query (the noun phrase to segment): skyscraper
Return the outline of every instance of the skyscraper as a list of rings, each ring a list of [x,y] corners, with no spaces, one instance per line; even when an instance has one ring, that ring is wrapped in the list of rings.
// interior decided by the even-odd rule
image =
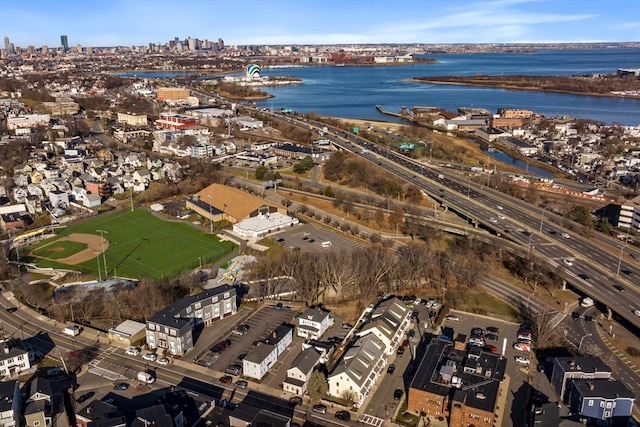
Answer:
[[[4,44],[5,54],[7,55],[11,55],[15,54],[15,50],[13,45],[10,41],[7,35],[4,39]]]
[[[60,38],[63,52],[67,53],[69,49],[68,45],[68,42],[67,35],[61,35]]]

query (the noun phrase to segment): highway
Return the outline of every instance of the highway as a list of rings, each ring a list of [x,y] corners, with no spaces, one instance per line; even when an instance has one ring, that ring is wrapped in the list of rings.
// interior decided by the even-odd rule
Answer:
[[[583,294],[591,297],[624,318],[636,327],[640,327],[640,318],[632,312],[640,307],[640,275],[635,273],[636,264],[623,255],[631,253],[630,248],[622,242],[596,232],[588,239],[570,231],[558,224],[565,220],[546,210],[473,182],[462,172],[457,173],[425,163],[421,163],[380,145],[376,145],[348,131],[329,128],[325,135],[337,148],[349,151],[368,160],[405,181],[417,185],[441,205],[457,212],[471,223],[482,227],[497,235],[522,245],[532,260],[546,260],[553,270],[560,270],[571,285]],[[270,112],[273,116],[299,126],[320,130],[327,124]],[[622,286],[623,291],[616,289],[614,285]]]

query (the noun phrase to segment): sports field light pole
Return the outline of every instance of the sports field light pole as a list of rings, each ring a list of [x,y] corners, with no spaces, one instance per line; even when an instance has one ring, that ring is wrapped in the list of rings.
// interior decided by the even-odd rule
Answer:
[[[107,233],[108,235],[108,232],[100,229],[95,231],[100,232],[101,238],[102,251],[105,276],[105,280],[107,279],[108,275],[108,268],[107,268],[105,252],[104,245],[104,238],[103,233]]]
[[[102,281],[101,274],[101,270],[99,260],[99,252],[95,251],[94,254],[96,254],[96,258],[97,262],[99,277],[99,281]]]

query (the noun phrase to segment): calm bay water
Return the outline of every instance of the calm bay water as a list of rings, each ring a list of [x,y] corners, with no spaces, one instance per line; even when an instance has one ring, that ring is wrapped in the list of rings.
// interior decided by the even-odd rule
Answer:
[[[614,73],[619,68],[640,68],[640,49],[597,49],[599,50],[540,51],[529,54],[504,53],[476,54],[441,54],[427,56],[440,62],[436,64],[419,64],[399,66],[314,66],[286,69],[263,69],[262,75],[285,75],[303,78],[303,85],[266,88],[275,98],[256,103],[267,108],[290,108],[303,113],[315,112],[324,115],[339,117],[390,120],[394,119],[375,111],[375,105],[380,104],[384,110],[398,112],[401,106],[433,106],[455,111],[460,107],[472,107],[485,108],[494,113],[500,108],[526,108],[549,117],[565,115],[578,118],[587,118],[608,123],[617,123],[634,126],[640,125],[640,100],[584,96],[451,85],[436,85],[406,81],[412,77],[446,75],[473,75],[477,74],[496,75],[568,75],[592,73]]]
[[[418,83],[407,81],[413,77],[447,75],[570,75],[594,73],[615,73],[618,68],[640,68],[640,49],[611,48],[588,50],[544,50],[531,53],[490,53],[425,55],[440,62],[433,64],[419,64],[396,66],[313,66],[293,68],[262,69],[261,74],[267,76],[294,76],[303,79],[303,85],[270,87],[266,88],[275,98],[258,102],[260,106],[277,109],[290,108],[303,113],[314,112],[329,116],[393,121],[393,117],[383,115],[374,108],[378,104],[388,111],[398,112],[401,106],[433,106],[455,111],[460,107],[484,108],[494,113],[500,108],[525,108],[548,117],[567,116],[635,126],[640,125],[640,99],[631,99],[585,96],[464,86]],[[185,75],[189,72],[138,71],[116,74],[121,76],[147,78],[165,78]]]

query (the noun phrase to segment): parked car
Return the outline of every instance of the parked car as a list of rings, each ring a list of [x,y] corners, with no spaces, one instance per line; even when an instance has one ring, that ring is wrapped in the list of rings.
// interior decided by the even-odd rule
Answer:
[[[289,403],[293,405],[298,405],[302,404],[303,401],[301,397],[297,396],[296,396],[289,398]]]
[[[498,337],[496,334],[488,333],[490,334],[486,334],[485,337],[486,340],[497,341]]]
[[[404,393],[402,389],[396,389],[394,392],[393,396],[394,400],[400,400],[402,397]]]
[[[410,343],[408,339],[404,339],[406,340],[403,340],[402,344],[402,348],[406,349],[409,345]]]
[[[387,372],[389,374],[393,374],[395,370],[395,366],[394,364],[390,364],[388,367]]]
[[[411,329],[407,331],[407,335],[409,338],[413,338],[415,335],[415,330],[413,329]]]
[[[512,347],[516,350],[522,351],[525,352],[530,352],[531,348],[530,344],[522,343],[517,343]]]
[[[77,400],[78,403],[82,403],[89,399],[95,395],[95,393],[94,391],[90,391],[80,396]]]
[[[125,354],[133,356],[137,356],[140,352],[140,349],[136,347],[128,347],[126,351],[125,350]]]
[[[445,316],[446,320],[453,321],[460,321],[460,317],[457,315],[451,314],[449,314]]]
[[[475,327],[471,329],[471,335],[474,336],[478,336],[483,337],[485,333],[484,329],[477,327]]]
[[[347,323],[343,323],[342,325],[342,329],[352,329],[353,327],[352,325]]]
[[[520,364],[523,364],[528,366],[530,363],[530,359],[522,356],[516,356],[515,359],[516,362]]]
[[[236,335],[240,335],[240,336],[244,335],[248,332],[248,328],[242,327],[245,325],[240,325],[232,330],[232,333]]]
[[[471,346],[476,346],[481,347],[485,346],[486,342],[484,340],[472,339],[467,343]]]
[[[161,358],[157,360],[157,363],[164,366],[169,364],[169,359],[165,358]]]
[[[156,354],[152,353],[147,353],[142,356],[142,357],[144,360],[151,361],[155,361],[157,357]]]
[[[498,327],[493,326],[489,326],[485,329],[489,332],[498,334],[500,330],[499,329]]]
[[[236,387],[242,389],[246,389],[248,385],[248,382],[244,380],[243,380],[236,381],[235,386]]]
[[[129,386],[129,384],[127,383],[119,383],[114,386],[114,390],[127,390]]]
[[[341,420],[348,421],[350,421],[350,414],[348,411],[344,410],[340,410],[335,413],[335,417]]]
[[[493,353],[496,353],[497,349],[497,347],[493,345],[485,345],[483,348],[483,350]]]
[[[322,414],[326,414],[327,410],[327,406],[321,404],[317,404],[312,407],[313,412],[321,413]]]
[[[404,348],[400,346],[397,350],[397,354],[398,356],[402,356],[404,353]]]
[[[231,376],[227,375],[225,375],[219,379],[219,382],[223,384],[229,384],[231,383],[233,379]]]

